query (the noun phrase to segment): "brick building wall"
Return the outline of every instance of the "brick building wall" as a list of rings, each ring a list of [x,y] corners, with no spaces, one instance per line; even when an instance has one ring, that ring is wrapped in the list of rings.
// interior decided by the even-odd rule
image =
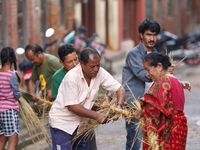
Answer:
[[[27,8],[28,17],[27,21],[28,31],[27,36],[28,34],[28,43],[36,43],[42,46],[43,48],[45,43],[54,41],[56,38],[58,41],[58,43],[50,47],[48,52],[57,55],[57,50],[59,46],[59,43],[63,41],[62,40],[63,36],[69,31],[73,29],[74,7],[74,1],[72,0],[63,0],[65,7],[64,7],[66,10],[64,14],[65,23],[63,27],[61,27],[60,22],[61,13],[60,10],[61,5],[59,0],[27,0],[23,0],[27,2]],[[18,35],[18,4],[17,0],[7,0],[7,16],[8,24],[7,22],[8,30],[8,45],[16,49],[18,48]],[[55,30],[55,31],[54,35],[48,39],[44,37],[45,33],[46,30],[51,27]],[[43,7],[47,8],[44,11]]]
[[[64,12],[61,12],[61,6],[62,8],[60,1],[50,0],[48,0],[48,28],[53,28],[55,31],[53,35],[49,38],[48,37],[47,42],[51,42],[55,40],[58,40],[58,42],[50,47],[48,50],[49,53],[57,56],[58,47],[60,46],[60,43],[62,43],[63,37],[66,33],[73,29],[74,10],[74,7],[73,0],[63,0],[64,6]],[[61,24],[61,13],[63,13],[64,17],[64,24],[65,25]]]
[[[8,45],[14,48],[15,49],[17,49],[18,45],[18,39],[17,24],[17,0],[7,0],[7,8],[9,11],[7,13],[8,29]]]
[[[74,1],[72,0],[71,1],[69,0],[67,1],[65,1],[65,21],[66,19],[65,24],[65,29],[73,29],[74,27]]]
[[[168,4],[169,0],[161,1],[163,0],[152,0],[151,13],[152,18],[158,21],[159,21],[159,15],[161,15],[161,23],[162,29],[166,30],[177,35],[178,35],[179,29],[180,27],[181,29],[181,35],[184,35],[188,33],[189,32],[193,32],[197,30],[200,30],[200,6],[200,1],[198,0],[192,0],[191,3],[191,8],[192,9],[188,10],[188,6],[187,0],[181,0],[181,5],[179,0],[173,0],[173,7],[172,14],[174,15],[170,16],[168,14]],[[179,24],[179,15],[182,17],[181,22],[181,27]],[[159,6],[160,2],[162,6],[161,12],[159,12]],[[182,9],[181,14],[180,14],[179,14],[179,10],[182,5],[181,11]]]

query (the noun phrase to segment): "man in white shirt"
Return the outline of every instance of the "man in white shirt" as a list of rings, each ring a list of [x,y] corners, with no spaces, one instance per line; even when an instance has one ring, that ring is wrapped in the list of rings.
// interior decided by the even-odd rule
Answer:
[[[51,128],[52,140],[53,146],[53,150],[55,150],[59,148],[64,149],[70,149],[73,145],[72,149],[83,150],[88,150],[89,148],[88,141],[85,141],[85,138],[80,138],[80,141],[76,142],[72,145],[71,142],[71,141],[76,133],[79,125],[83,117],[93,119],[97,121],[102,124],[106,123],[107,119],[104,114],[98,113],[91,110],[97,98],[100,85],[102,87],[111,93],[117,93],[118,105],[116,106],[120,109],[123,104],[125,99],[125,91],[121,84],[112,77],[107,71],[100,67],[100,56],[98,52],[94,49],[90,47],[86,47],[81,53],[80,63],[74,68],[69,71],[64,78],[59,88],[57,97],[50,111],[49,116],[49,121]]]

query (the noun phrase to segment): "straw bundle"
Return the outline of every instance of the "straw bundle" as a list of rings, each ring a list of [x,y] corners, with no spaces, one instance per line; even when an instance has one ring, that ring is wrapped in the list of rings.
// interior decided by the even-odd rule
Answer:
[[[45,119],[48,118],[49,110],[50,110],[50,106],[52,106],[53,102],[51,102],[45,99],[46,98],[42,98],[40,97],[41,95],[39,93],[33,94],[27,92],[23,92],[24,94],[23,94],[25,98],[26,99],[31,102],[33,100],[29,100],[31,99],[25,96],[25,94],[26,94],[31,96],[35,98],[36,102],[35,101],[33,106],[32,106],[37,114],[41,119]]]
[[[22,118],[25,125],[31,138],[33,142],[34,143],[42,138],[42,136],[39,136],[38,133],[42,133],[43,135],[46,139],[48,143],[51,143],[48,134],[40,120],[39,120],[37,116],[27,101],[22,97],[20,97],[19,100],[19,106],[20,110],[19,113]]]
[[[146,138],[147,143],[145,143],[149,145],[149,150],[163,150],[164,149],[163,144],[162,142],[159,146],[158,134],[154,131],[151,129],[149,129],[147,133],[147,140]]]
[[[182,63],[186,58],[188,56],[186,56],[177,63],[178,62],[174,61],[173,57],[171,56],[171,52],[168,53],[166,48],[166,55],[168,55],[170,61],[173,66],[176,67],[183,65]]]
[[[133,105],[128,105],[126,102],[125,104],[123,108],[123,109],[116,108],[117,104],[117,99],[115,96],[112,100],[112,101],[107,100],[109,99],[103,98],[106,100],[96,102],[95,105],[98,106],[98,113],[104,113],[110,122],[111,121],[115,121],[120,120],[123,116],[125,120],[130,123],[132,119],[134,119],[136,114],[141,110],[141,107],[139,102],[135,99],[132,104]],[[78,133],[74,138],[72,144],[81,136],[83,135],[83,138],[86,140],[93,136],[94,134],[92,131],[99,126],[99,124],[96,120],[90,119],[84,119],[80,125],[77,133]],[[155,132],[152,132],[152,131],[148,133],[149,141],[147,144],[153,149],[156,148],[155,150],[161,150],[162,148],[162,147],[158,145],[158,137]],[[143,129],[145,126],[144,119],[145,118],[141,117],[138,122],[137,125],[136,132],[139,132],[138,128]],[[134,137],[132,147],[134,143],[136,141],[137,137]]]
[[[119,120],[123,117],[126,118],[124,119],[130,123],[132,119],[134,119],[136,114],[141,108],[140,103],[136,100],[135,99],[131,106],[126,103],[125,104],[122,110],[116,107],[117,105],[117,98],[115,97],[110,101],[106,98],[104,98],[104,100],[96,102],[95,104],[98,108],[97,112],[99,113],[103,113],[108,118],[108,122],[107,123],[111,121],[115,121]],[[73,140],[74,143],[80,136],[85,135],[83,136],[85,139],[89,139],[92,135],[93,137],[93,133],[92,131],[99,126],[99,124],[96,120],[90,119],[84,119],[80,125],[79,126],[78,135],[75,136]],[[144,126],[144,121],[142,117],[139,121],[138,126],[138,128],[143,128]]]
[[[45,99],[47,98],[42,98],[37,95],[29,93],[29,95],[34,96],[32,97],[36,97],[35,98],[37,102],[37,103],[42,104],[47,104],[48,106],[52,106],[53,104],[54,103],[47,100]]]
[[[53,102],[49,101],[46,100],[39,97],[36,97],[36,100],[41,104],[45,104],[49,106],[52,106],[53,104]]]

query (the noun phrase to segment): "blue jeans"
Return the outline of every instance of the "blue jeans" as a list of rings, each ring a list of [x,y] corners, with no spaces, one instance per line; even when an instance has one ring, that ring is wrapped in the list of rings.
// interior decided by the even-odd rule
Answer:
[[[73,139],[76,134],[77,130],[71,135],[59,129],[50,127],[51,133],[52,138],[53,150],[89,150],[89,140],[85,141],[85,138],[82,136],[79,137],[73,144],[73,146],[71,140]]]
[[[137,128],[136,122],[137,124],[137,120],[135,119],[134,118],[130,124],[127,123],[129,122],[126,122],[126,129],[127,133],[126,140],[127,138],[126,145],[126,150],[139,150],[141,146],[142,135],[142,131],[139,127],[136,131],[135,129]],[[133,141],[134,139],[134,144],[132,147]]]
[[[94,132],[94,130],[92,131],[94,135],[93,136],[93,137],[89,139],[89,150],[97,150],[96,137],[94,136],[96,136]]]

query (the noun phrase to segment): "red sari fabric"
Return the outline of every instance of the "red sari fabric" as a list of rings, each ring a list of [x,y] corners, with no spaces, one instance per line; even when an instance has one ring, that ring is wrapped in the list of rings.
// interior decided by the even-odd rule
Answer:
[[[159,143],[160,145],[161,141],[164,145],[165,149],[170,149],[171,145],[172,133],[173,129],[175,129],[175,123],[176,125],[173,107],[172,94],[171,82],[168,76],[165,75],[162,77],[152,85],[148,92],[144,95],[144,98],[140,100],[143,112],[144,122],[145,120],[145,125],[146,125],[143,131],[143,139],[145,142],[143,142],[143,150],[148,150],[149,146],[144,143],[147,142],[147,132],[150,128],[151,129],[157,133],[158,133]]]
[[[184,113],[177,113],[179,114],[175,114],[176,124],[176,128],[173,130],[172,135],[171,146],[171,150],[185,150],[186,146],[187,133],[188,129],[187,123],[187,119]]]
[[[143,115],[146,126],[145,126],[143,134],[143,140],[146,142],[143,142],[143,150],[149,150],[149,145],[146,144],[147,140],[147,131],[150,129],[154,130],[158,135],[159,143],[160,144],[164,142],[164,150],[185,150],[186,145],[187,133],[188,129],[187,124],[187,118],[186,118],[184,113],[180,113],[174,114],[173,106],[173,102],[177,102],[175,98],[178,96],[184,96],[184,95],[183,91],[182,94],[178,94],[179,92],[174,93],[172,90],[171,77],[169,77],[165,75],[152,85],[149,91],[145,94],[144,98],[140,100],[143,111]],[[174,85],[175,80],[172,80]]]

